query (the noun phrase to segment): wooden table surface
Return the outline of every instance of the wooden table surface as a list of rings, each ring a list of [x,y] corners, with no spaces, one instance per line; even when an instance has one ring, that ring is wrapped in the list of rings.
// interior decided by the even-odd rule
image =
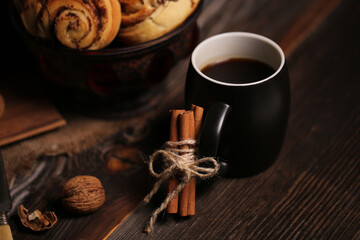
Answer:
[[[283,48],[287,59],[291,84],[291,106],[289,123],[284,144],[276,162],[267,170],[255,176],[237,179],[215,179],[208,184],[199,186],[196,201],[196,216],[184,218],[160,214],[154,230],[150,235],[143,232],[143,228],[162,198],[161,193],[150,205],[142,205],[141,200],[149,190],[153,179],[149,177],[147,168],[141,161],[128,163],[127,171],[109,172],[106,159],[126,153],[135,153],[140,150],[144,155],[150,154],[162,144],[168,130],[166,114],[160,114],[150,127],[151,131],[147,136],[134,144],[125,146],[115,141],[107,141],[76,156],[56,156],[42,160],[24,176],[19,176],[12,185],[11,192],[15,206],[10,215],[10,223],[15,239],[165,239],[360,239],[360,45],[360,2],[356,0],[305,0],[297,1],[275,0],[256,0],[252,1],[238,0],[205,0],[202,12],[198,19],[201,40],[218,33],[233,31],[248,31],[264,35],[274,40]],[[62,210],[59,200],[60,190],[67,178],[79,174],[91,174],[100,178],[107,192],[107,200],[103,208],[92,214],[84,216],[69,215]],[[22,227],[14,209],[22,202],[28,209],[54,210],[60,219],[54,228],[42,233],[35,233]],[[183,100],[183,86],[187,63],[177,65],[173,74],[179,77],[177,86],[163,98],[175,105],[181,105]],[[167,104],[159,112],[168,112]]]

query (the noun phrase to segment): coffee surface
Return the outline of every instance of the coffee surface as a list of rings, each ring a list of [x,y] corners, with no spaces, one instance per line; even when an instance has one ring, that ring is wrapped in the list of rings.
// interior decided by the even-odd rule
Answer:
[[[230,83],[249,83],[259,81],[268,77],[272,75],[275,71],[272,67],[262,62],[256,60],[243,58],[231,58],[224,61],[209,64],[200,70],[210,78],[223,82]]]

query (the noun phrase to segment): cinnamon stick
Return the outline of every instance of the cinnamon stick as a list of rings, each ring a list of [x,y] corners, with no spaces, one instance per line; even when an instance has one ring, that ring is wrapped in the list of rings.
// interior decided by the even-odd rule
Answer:
[[[191,109],[194,113],[194,139],[198,140],[199,137],[202,124],[203,113],[204,109],[200,106],[192,105]],[[189,193],[188,206],[188,211],[187,215],[195,215],[196,199],[196,178],[192,178],[190,181]]]
[[[180,140],[195,139],[194,115],[194,111],[187,111],[184,113],[179,115],[179,123],[180,129],[179,133],[180,137]],[[190,189],[190,183],[188,183],[184,188],[180,194],[179,205],[179,212],[180,216],[188,216],[188,205]],[[185,145],[181,147],[184,149],[189,149],[189,146]]]
[[[194,116],[195,134],[195,138],[198,139],[199,137],[202,124],[202,121],[204,109],[202,107],[194,105],[192,105],[191,108],[194,112]]]
[[[185,112],[186,111],[181,109],[178,109],[174,110],[170,110],[170,131],[169,140],[175,142],[179,140],[178,127],[178,117],[180,114]],[[178,196],[174,197],[169,203],[167,207],[167,213],[171,213],[170,214],[179,212],[178,211]],[[168,193],[172,192],[176,187],[178,184],[178,180],[176,176],[174,176],[169,179],[168,184]]]

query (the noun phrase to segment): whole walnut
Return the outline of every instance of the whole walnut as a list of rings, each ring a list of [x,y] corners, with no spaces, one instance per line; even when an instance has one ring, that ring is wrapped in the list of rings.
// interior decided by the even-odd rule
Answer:
[[[68,180],[64,186],[62,194],[62,202],[63,206],[67,211],[75,213],[89,213],[93,212],[97,210],[104,204],[105,200],[105,191],[99,179],[93,176],[85,175],[79,175]]]

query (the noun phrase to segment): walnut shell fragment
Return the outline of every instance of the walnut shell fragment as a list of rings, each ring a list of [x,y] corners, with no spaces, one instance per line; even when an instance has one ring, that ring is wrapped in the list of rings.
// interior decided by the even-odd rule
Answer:
[[[57,221],[57,218],[54,212],[47,211],[43,214],[38,210],[37,209],[31,213],[22,205],[22,204],[18,206],[18,214],[22,223],[25,227],[29,228],[35,231],[43,231],[49,229],[53,227]]]
[[[105,200],[105,191],[103,186],[99,179],[93,176],[85,175],[79,175],[68,180],[64,186],[62,194],[62,202],[64,209],[70,212],[75,213],[79,213],[83,214],[95,212],[97,210],[104,204]]]

